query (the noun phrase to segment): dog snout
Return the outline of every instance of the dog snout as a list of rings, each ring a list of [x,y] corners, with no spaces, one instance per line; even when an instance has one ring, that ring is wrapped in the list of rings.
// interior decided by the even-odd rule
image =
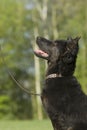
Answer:
[[[37,40],[41,40],[41,37],[39,36],[38,35]]]
[[[36,39],[37,43],[39,41],[41,41],[41,37],[39,35]]]
[[[53,42],[43,37],[38,36],[36,40],[37,43],[42,43],[43,45],[43,43],[47,44],[51,44]]]

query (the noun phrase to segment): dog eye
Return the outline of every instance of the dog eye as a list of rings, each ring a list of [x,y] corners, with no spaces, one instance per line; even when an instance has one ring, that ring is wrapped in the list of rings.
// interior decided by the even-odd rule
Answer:
[[[65,63],[69,63],[68,64],[72,63],[73,59],[73,56],[69,54],[66,54],[63,59],[64,64]]]
[[[69,62],[72,61],[72,57],[71,56],[67,56],[67,59]]]

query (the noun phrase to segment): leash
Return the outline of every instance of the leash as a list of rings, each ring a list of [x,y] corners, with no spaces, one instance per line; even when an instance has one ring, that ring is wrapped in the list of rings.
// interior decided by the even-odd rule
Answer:
[[[16,84],[18,87],[22,89],[22,90],[30,95],[37,96],[41,96],[41,94],[36,93],[32,92],[27,89],[23,88],[25,87],[20,84],[20,83],[15,77],[12,73],[8,66],[7,65],[5,60],[4,57],[1,46],[0,45],[0,50],[2,62],[5,67],[7,72],[11,78]]]

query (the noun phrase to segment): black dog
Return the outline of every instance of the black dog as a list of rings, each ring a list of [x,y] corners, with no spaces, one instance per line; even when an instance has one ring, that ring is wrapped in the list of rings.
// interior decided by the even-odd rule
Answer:
[[[78,46],[79,37],[74,38],[76,39],[69,38],[66,40],[61,40],[51,41],[41,37],[37,37],[37,38],[36,42],[40,49],[35,51],[35,55],[42,58],[47,60],[48,62],[48,67],[46,75],[45,86],[43,89],[41,98],[42,100],[42,102],[52,122],[52,124],[54,128],[54,130],[87,130],[87,96],[82,92],[81,87],[77,80],[73,75],[75,68],[76,64],[76,60],[78,52],[79,47]]]

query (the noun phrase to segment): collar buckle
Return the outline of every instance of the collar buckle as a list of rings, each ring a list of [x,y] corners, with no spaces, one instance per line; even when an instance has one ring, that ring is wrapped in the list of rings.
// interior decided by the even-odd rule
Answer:
[[[51,74],[46,77],[46,79],[56,78],[59,77],[59,78],[64,76],[60,75],[62,74],[58,74],[54,73],[55,74]]]

